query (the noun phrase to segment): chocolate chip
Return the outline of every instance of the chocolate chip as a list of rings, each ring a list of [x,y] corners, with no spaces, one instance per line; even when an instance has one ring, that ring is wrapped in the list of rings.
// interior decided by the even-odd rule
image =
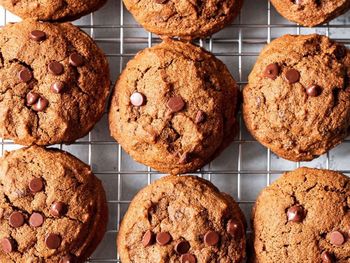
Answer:
[[[206,245],[211,246],[212,246],[216,245],[219,241],[219,234],[217,232],[213,231],[209,231],[205,234],[204,239],[204,241]]]
[[[345,47],[340,45],[338,45],[334,51],[334,53],[333,53],[335,57],[339,60],[343,59],[345,56],[347,51]]]
[[[57,82],[56,82],[52,84],[50,90],[51,88],[51,91],[58,94],[63,92],[66,86],[64,82],[60,81],[59,81]]]
[[[227,233],[228,233],[233,237],[238,237],[240,234],[239,224],[232,219],[230,219],[227,224],[226,229]]]
[[[39,213],[34,212],[31,216],[30,215],[29,222],[30,226],[35,227],[39,227],[43,224],[44,220],[44,217]]]
[[[285,74],[285,79],[288,83],[292,84],[298,82],[300,78],[300,74],[299,71],[298,71],[294,69],[288,69]]]
[[[66,203],[60,202],[54,202],[51,206],[50,210],[50,214],[55,217],[60,217],[67,213],[67,208],[65,204]]]
[[[279,74],[280,69],[279,68],[278,64],[277,63],[274,63],[270,64],[266,67],[264,72],[263,75],[265,77],[275,80]]]
[[[134,92],[130,97],[130,100],[131,104],[137,107],[144,105],[145,100],[143,94],[142,94],[138,92]]]
[[[33,75],[31,71],[27,68],[23,67],[18,73],[18,76],[19,80],[26,83],[30,81],[33,77]]]
[[[295,205],[291,207],[290,207],[287,212],[288,221],[299,222],[301,222],[304,218],[305,215],[303,207],[299,205]]]
[[[54,75],[59,75],[63,74],[64,68],[62,64],[56,61],[53,61],[49,63],[48,68],[49,72],[53,74]]]
[[[143,246],[146,247],[152,245],[154,242],[154,235],[152,231],[151,230],[147,230],[143,236],[142,241]]]
[[[169,0],[156,0],[154,1],[158,4],[164,4]]]
[[[161,232],[156,235],[156,240],[159,245],[163,246],[168,244],[171,240],[171,235],[167,232]]]
[[[196,263],[196,258],[193,254],[187,253],[185,254],[183,254],[180,259],[181,263]]]
[[[340,246],[345,243],[345,239],[343,235],[343,234],[338,231],[335,231],[331,232],[329,236],[331,244],[335,245],[336,246]]]
[[[38,42],[42,41],[46,39],[46,35],[45,32],[38,30],[33,30],[35,31],[31,31],[29,35],[30,39],[31,39]]]
[[[184,153],[180,155],[179,162],[179,164],[184,164],[188,163],[189,159],[190,156],[188,152],[184,152]]]
[[[47,235],[45,239],[45,243],[48,248],[51,249],[56,249],[60,246],[61,242],[61,237],[59,235],[55,234],[50,233],[52,234]]]
[[[32,107],[33,110],[36,111],[42,111],[46,109],[49,103],[48,100],[42,97],[40,97],[37,101]]]
[[[205,120],[205,116],[206,117],[204,112],[200,110],[199,110],[196,115],[195,119],[195,123],[197,124],[201,123]]]
[[[171,111],[173,113],[181,111],[185,106],[185,102],[183,100],[180,96],[175,96],[177,97],[173,97],[168,100],[167,105],[168,107]]]
[[[77,262],[77,260],[75,256],[73,255],[68,255],[64,256],[64,257],[60,259],[59,263],[73,263]]]
[[[22,213],[18,212],[13,212],[9,217],[9,223],[12,227],[16,228],[21,227],[24,223],[24,217]]]
[[[190,248],[190,246],[189,242],[185,241],[181,241],[177,243],[175,247],[175,251],[179,254],[184,254],[188,252]]]
[[[26,97],[27,105],[30,105],[28,106],[35,104],[38,100],[40,96],[39,95],[39,94],[33,92],[29,92]]]
[[[35,178],[31,180],[29,184],[29,188],[32,193],[36,193],[42,191],[44,187],[44,183],[42,179],[43,178]]]
[[[334,261],[334,260],[333,256],[329,253],[325,251],[321,254],[322,263],[333,263]]]
[[[79,67],[83,65],[84,61],[83,57],[78,53],[74,53],[70,55],[69,60],[70,65],[74,66],[75,67]]]
[[[316,97],[320,95],[321,93],[321,88],[317,85],[312,85],[306,89],[307,96],[308,95],[312,97]]]
[[[14,250],[15,246],[15,243],[13,239],[9,238],[2,238],[0,241],[1,248],[4,253],[10,253]]]

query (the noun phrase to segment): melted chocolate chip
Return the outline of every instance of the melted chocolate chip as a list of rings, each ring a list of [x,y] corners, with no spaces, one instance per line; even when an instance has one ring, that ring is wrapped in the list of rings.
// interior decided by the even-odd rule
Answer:
[[[266,67],[264,72],[263,75],[264,77],[269,78],[275,80],[279,74],[280,69],[279,68],[278,64],[277,63],[273,63],[271,64],[270,64]]]
[[[29,184],[29,188],[32,193],[36,193],[42,191],[44,187],[44,183],[42,179],[43,178],[35,178],[31,180]]]
[[[31,39],[38,42],[44,41],[46,39],[46,35],[45,32],[38,30],[33,30],[35,31],[31,31],[29,35],[30,39]]]
[[[44,220],[43,214],[42,216],[40,213],[38,213],[35,212],[30,216],[29,221],[30,226],[35,227],[39,227],[43,224]]]
[[[183,254],[180,259],[181,263],[196,263],[196,258],[193,254],[187,253],[185,254]]]
[[[163,246],[168,244],[171,240],[171,235],[167,232],[161,232],[156,235],[156,240],[159,245]]]
[[[228,233],[233,237],[239,237],[241,233],[240,234],[239,224],[232,219],[230,219],[227,224],[226,229],[227,233]]]
[[[189,242],[185,241],[181,241],[177,243],[175,247],[175,251],[179,254],[184,254],[188,252],[190,248],[190,246]]]
[[[31,79],[32,81],[33,76],[32,72],[27,68],[23,67],[18,73],[18,77],[21,82],[25,82],[26,83],[30,81]]]
[[[75,67],[79,67],[83,65],[84,64],[84,60],[82,56],[78,53],[74,53],[70,55],[69,60],[70,65],[74,66]]]
[[[144,105],[145,100],[144,95],[138,92],[134,92],[130,97],[130,100],[131,104],[137,107]]]
[[[49,72],[54,75],[59,75],[63,74],[64,70],[64,68],[62,64],[56,61],[53,61],[49,63],[48,68]]]
[[[154,242],[154,235],[152,231],[151,230],[147,230],[143,236],[142,241],[143,246],[146,247],[152,245]]]
[[[185,103],[181,97],[180,96],[176,96],[169,99],[167,103],[168,108],[170,109],[172,113],[175,113],[180,111],[185,107]]]
[[[38,100],[40,96],[39,95],[39,94],[33,92],[29,92],[26,97],[27,105],[31,106],[31,105],[35,104]]]
[[[329,253],[325,251],[321,254],[322,263],[333,263],[334,261],[334,260],[333,256]]]
[[[204,122],[205,118],[206,117],[204,112],[200,110],[199,110],[196,115],[195,119],[195,123],[198,124]]]
[[[315,97],[319,96],[321,93],[321,88],[317,85],[312,85],[306,89],[306,92],[308,96]]]
[[[9,217],[9,223],[12,227],[16,228],[21,227],[24,223],[25,220],[23,214],[19,212],[13,212]]]
[[[56,249],[60,246],[61,242],[61,237],[59,235],[55,234],[50,233],[52,234],[47,235],[45,239],[45,243],[48,248],[51,249]]]
[[[50,210],[50,214],[55,217],[60,217],[66,214],[67,210],[66,204],[62,202],[55,202],[51,205]]]
[[[9,238],[2,238],[0,241],[1,250],[5,253],[9,253],[13,252],[15,247],[15,243],[13,239]]]
[[[299,81],[300,77],[300,75],[299,71],[298,71],[294,69],[288,69],[285,74],[285,79],[288,83],[293,84]]]
[[[206,245],[210,246],[214,246],[215,245],[219,242],[219,238],[220,238],[218,233],[214,231],[209,231],[205,234],[204,239],[204,241]]]
[[[64,82],[60,81],[53,83],[50,88],[52,92],[56,93],[57,94],[62,93],[64,90],[66,86]]]
[[[304,219],[305,213],[303,207],[299,205],[295,205],[291,207],[290,207],[287,212],[288,221],[296,222],[300,222]]]
[[[331,244],[332,244],[336,246],[340,246],[344,244],[345,240],[344,236],[343,235],[343,234],[338,231],[334,231],[330,233],[329,237]]]
[[[36,111],[41,112],[39,111],[44,111],[47,107],[49,103],[48,100],[42,97],[40,97],[37,101],[32,107],[33,110]]]

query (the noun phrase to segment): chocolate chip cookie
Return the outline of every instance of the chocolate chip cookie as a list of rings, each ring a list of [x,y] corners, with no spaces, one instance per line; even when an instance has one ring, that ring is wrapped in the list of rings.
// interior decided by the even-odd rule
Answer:
[[[4,157],[0,159],[0,262],[10,263],[29,262],[55,262],[59,263],[76,262],[82,262],[90,256],[101,240],[105,232],[108,216],[105,193],[101,183],[91,172],[90,168],[79,160],[65,152],[33,146],[33,147],[5,153]]]
[[[146,262],[150,263],[161,262],[201,263],[206,262],[235,263],[241,262],[245,256],[245,219],[239,207],[232,197],[222,193],[211,183],[201,178],[190,176],[173,176],[164,177],[141,190],[132,201],[120,227],[118,238],[118,250],[122,263],[139,262]]]
[[[124,0],[124,4],[137,21],[146,29],[151,32],[161,35],[168,36],[176,36],[187,39],[202,38],[217,32],[232,21],[238,14],[243,4],[243,0],[209,0],[205,1],[195,0],[196,1],[188,0],[175,1],[165,0],[143,0],[139,1],[129,0]]]
[[[55,24],[27,20],[19,23],[7,25],[0,30],[0,137],[13,140],[18,144],[27,145],[47,145],[59,143],[69,143],[86,135],[103,114],[110,86],[108,64],[103,52],[99,49],[90,37],[78,28],[69,23]]]
[[[85,15],[97,10],[105,4],[107,0],[0,0],[0,4],[13,13],[19,16],[24,19],[31,18],[38,20],[49,21],[69,21],[77,19]]]
[[[350,254],[350,181],[348,177],[334,171],[305,168],[300,168],[294,171],[286,173],[260,194],[253,210],[253,217],[255,258],[252,262],[259,263],[269,263],[273,262],[296,263],[314,262],[331,263],[348,263]]]
[[[327,22],[331,20],[344,13],[350,9],[350,0],[271,0],[271,2],[279,13],[287,19],[295,22],[304,26],[313,27]]]
[[[110,108],[109,117],[111,134],[135,160],[163,172],[177,174],[196,170],[204,165],[212,159],[226,146],[231,142],[235,134],[236,124],[237,85],[224,64],[209,53],[189,43],[167,40],[159,45],[144,50],[137,54],[135,58],[128,63],[116,85]]]
[[[262,52],[249,77],[249,82],[243,91],[243,114],[246,125],[251,134],[261,143],[283,158],[294,161],[308,161],[325,153],[345,139],[348,134],[350,122],[350,86],[349,82],[350,70],[350,52],[343,45],[333,42],[327,36],[314,35],[298,36],[286,35],[271,42]]]

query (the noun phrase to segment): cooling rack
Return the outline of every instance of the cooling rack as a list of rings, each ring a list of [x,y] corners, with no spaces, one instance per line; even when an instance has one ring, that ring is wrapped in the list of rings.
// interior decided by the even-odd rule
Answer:
[[[209,180],[215,184],[219,189],[232,195],[239,203],[249,221],[252,206],[259,192],[286,171],[292,170],[300,166],[305,166],[338,170],[346,174],[350,174],[350,138],[326,154],[311,162],[305,163],[295,163],[281,159],[253,139],[246,130],[240,116],[240,129],[236,139],[218,158],[194,174]],[[212,52],[225,63],[242,89],[247,82],[248,75],[261,49],[273,39],[285,34],[303,34],[316,33],[326,35],[350,47],[350,12],[327,24],[312,29],[301,27],[282,18],[275,10],[267,0],[245,0],[244,6],[239,17],[230,25],[210,38],[198,40],[197,44]],[[109,209],[109,219],[108,230],[102,242],[88,262],[120,262],[115,243],[119,224],[132,198],[140,189],[164,175],[160,173],[133,161],[109,135],[107,113],[87,136],[70,145],[58,145],[52,146],[68,151],[90,165],[95,173],[103,182],[107,194]],[[74,22],[90,35],[105,52],[109,60],[112,79],[114,83],[127,62],[140,50],[154,45],[161,41],[157,36],[147,32],[135,22],[120,0],[109,0],[104,8],[94,13]],[[9,22],[15,22],[20,20],[0,7],[0,25],[2,26]],[[9,141],[0,139],[0,155],[6,150],[13,150],[21,147]],[[248,228],[248,237],[251,233],[250,226]]]

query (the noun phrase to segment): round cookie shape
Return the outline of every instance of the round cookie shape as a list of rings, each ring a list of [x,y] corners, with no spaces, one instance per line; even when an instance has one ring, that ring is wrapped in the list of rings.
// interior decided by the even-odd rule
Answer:
[[[203,179],[192,176],[179,176],[171,175],[162,178],[141,190],[132,201],[122,221],[117,241],[119,254],[123,263],[138,262],[147,262],[151,263],[160,262],[209,262],[215,258],[223,263],[235,263],[242,262],[245,255],[245,233],[246,223],[243,214],[238,205],[231,196],[220,192],[214,185]]]
[[[13,140],[18,144],[27,145],[50,145],[60,143],[70,143],[86,135],[101,117],[104,111],[110,86],[108,63],[103,53],[96,45],[90,37],[78,28],[69,23],[55,24],[29,20],[14,24],[9,24],[0,30],[0,83],[0,137]]]
[[[161,44],[144,50],[137,54],[127,65],[116,85],[110,108],[109,117],[111,134],[134,159],[155,169],[167,173],[178,174],[196,170],[214,158],[226,146],[232,141],[236,131],[237,85],[224,64],[209,53],[200,48],[188,43],[167,40]]]
[[[9,0],[0,0],[0,5],[4,6],[8,10],[18,16],[24,19],[32,19],[44,21],[70,21],[75,20],[81,17],[97,10],[103,6],[106,2],[106,0],[15,0],[17,1]]]
[[[168,0],[143,0],[139,1],[127,0],[123,0],[126,7],[133,16],[137,22],[141,24],[146,30],[159,35],[173,37],[175,36],[187,39],[203,38],[219,31],[233,20],[238,14],[243,4],[243,0],[210,0],[204,1],[176,0],[172,1]]]
[[[271,2],[279,13],[284,17],[289,20],[295,22],[304,26],[311,27],[323,24],[341,15],[346,12],[350,9],[350,0],[271,0]]]
[[[334,262],[345,263],[349,262],[350,248],[349,232],[350,228],[350,179],[341,173],[328,170],[321,170],[303,167],[284,174],[272,184],[261,192],[253,209],[252,218],[253,222],[255,255],[252,262],[257,263],[284,262],[294,262],[298,263],[309,262]],[[297,206],[299,211],[303,211],[301,218],[290,217],[290,212],[296,209],[292,208]]]
[[[271,42],[261,53],[249,77],[248,85],[243,89],[243,115],[246,126],[252,135],[261,143],[281,157],[293,161],[309,161],[325,153],[345,139],[348,134],[350,122],[350,86],[349,82],[350,70],[350,53],[343,45],[333,42],[327,36],[314,35],[301,36],[286,35]]]
[[[73,262],[71,261],[61,261],[67,258],[71,258],[78,262],[84,262],[92,253],[103,238],[106,228],[108,217],[107,203],[105,193],[101,183],[92,173],[88,166],[69,154],[55,149],[46,149],[35,146],[6,153],[0,160],[0,262]],[[52,216],[52,206],[57,203],[63,203],[66,209],[56,216]],[[31,181],[41,179],[44,186],[34,192],[30,189]]]

